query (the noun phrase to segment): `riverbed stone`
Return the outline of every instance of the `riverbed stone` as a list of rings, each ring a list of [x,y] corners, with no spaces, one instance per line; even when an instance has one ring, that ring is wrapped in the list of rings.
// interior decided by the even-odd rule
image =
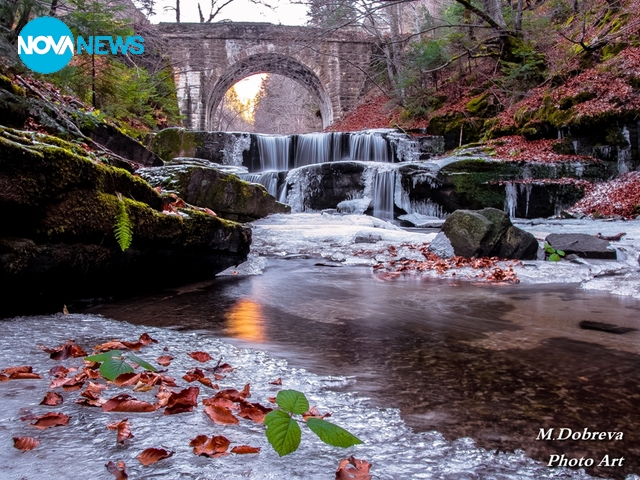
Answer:
[[[456,255],[468,258],[474,257],[497,256],[501,258],[518,259],[535,259],[537,255],[538,243],[533,235],[512,225],[508,215],[503,211],[491,208],[487,208],[478,211],[466,210],[456,210],[447,218],[442,227],[442,231],[450,241]]]
[[[616,251],[607,240],[601,239],[592,235],[577,233],[569,234],[551,234],[547,236],[545,240],[549,245],[555,249],[564,251],[566,255],[574,254],[582,258],[603,259],[616,259],[617,255]]]
[[[442,258],[446,259],[451,258],[455,255],[455,252],[451,243],[451,242],[444,232],[440,231],[436,236],[430,244],[427,250]]]

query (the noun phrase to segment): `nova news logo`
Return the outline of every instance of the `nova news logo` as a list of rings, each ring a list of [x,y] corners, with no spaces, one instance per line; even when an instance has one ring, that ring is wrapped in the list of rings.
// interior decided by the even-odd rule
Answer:
[[[83,53],[103,55],[120,53],[124,54],[129,53],[138,55],[144,53],[144,39],[140,36],[117,37],[107,36],[90,36],[86,38],[78,36],[75,40],[69,27],[59,19],[51,17],[38,17],[26,24],[19,34],[18,43],[18,53],[21,59],[26,66],[37,73],[46,74],[57,72],[66,66],[75,54]]]

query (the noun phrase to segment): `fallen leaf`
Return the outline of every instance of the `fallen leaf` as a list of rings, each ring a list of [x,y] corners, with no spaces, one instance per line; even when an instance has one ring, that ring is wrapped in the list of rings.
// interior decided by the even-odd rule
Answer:
[[[242,445],[240,446],[236,446],[231,449],[231,453],[238,454],[254,454],[259,453],[261,448],[259,447],[254,447],[246,445]]]
[[[185,374],[182,378],[186,381],[190,383],[199,379],[204,378],[205,378],[204,374],[202,370],[196,367],[194,367]]]
[[[227,398],[218,398],[214,397],[206,399],[203,399],[202,403],[206,406],[215,405],[230,409],[231,410],[238,410],[241,408],[237,404]]]
[[[31,450],[35,448],[39,445],[40,441],[33,437],[13,437],[14,447],[18,449],[23,451],[27,451]]]
[[[228,455],[227,450],[231,442],[225,436],[213,436],[210,438],[205,435],[199,435],[191,441],[189,445],[193,447],[193,454],[215,458],[225,455]]]
[[[52,380],[49,386],[50,389],[61,387],[67,391],[71,391],[81,389],[87,377],[85,373],[82,372],[70,378],[62,377],[56,378]]]
[[[37,347],[50,354],[50,358],[54,360],[64,360],[71,357],[83,357],[88,355],[79,345],[75,344],[75,340],[69,340],[64,344],[54,348],[50,348],[42,346]]]
[[[124,444],[125,440],[130,438],[134,438],[134,436],[131,432],[129,423],[127,418],[126,418],[118,422],[115,422],[107,424],[107,428],[110,430],[117,430],[117,443]]]
[[[233,371],[233,367],[230,364],[226,363],[220,364],[220,362],[218,362],[218,364],[212,370],[216,373],[230,373]]]
[[[371,480],[372,477],[369,472],[371,464],[363,460],[355,459],[352,455],[347,459],[342,459],[340,462],[335,476],[336,480]]]
[[[33,372],[31,366],[18,366],[16,367],[9,367],[0,371],[8,377],[7,380],[24,379],[41,379],[42,377],[38,374]]]
[[[169,366],[171,362],[173,359],[173,357],[169,355],[165,355],[158,357],[156,360],[156,362],[162,366]]]
[[[326,417],[330,417],[332,413],[321,414],[321,412],[314,406],[312,406],[308,411],[302,414],[304,421],[306,421],[310,418],[324,419]]]
[[[140,373],[131,372],[127,372],[119,375],[112,381],[117,386],[129,386],[137,384],[141,377]]]
[[[256,404],[250,404],[242,407],[237,415],[240,417],[251,420],[257,423],[263,423],[265,415],[273,409]]]
[[[105,412],[113,411],[114,412],[150,412],[155,411],[157,407],[147,402],[138,400],[127,394],[121,394],[110,399],[102,405],[102,410]]]
[[[197,406],[197,399],[199,392],[199,387],[190,387],[177,393],[176,392],[172,392],[167,401],[167,405],[164,412],[165,415],[189,412],[193,411],[193,407]]]
[[[277,378],[277,379],[271,382],[268,382],[272,385],[282,385],[282,380],[281,378]]]
[[[36,420],[35,422],[30,424],[30,425],[42,430],[52,427],[59,426],[64,426],[68,424],[70,417],[62,413],[48,413],[41,416],[33,416],[23,417],[23,419],[32,420]]]
[[[225,425],[238,424],[239,420],[235,417],[229,409],[218,405],[208,405],[203,411],[217,424],[221,425]]]
[[[191,352],[187,354],[199,362],[206,362],[212,360],[212,358],[208,353],[199,351],[195,351],[197,352]]]
[[[49,375],[55,377],[66,377],[67,375],[70,371],[71,370],[61,365],[56,365],[58,366],[52,367],[49,371]]]
[[[151,447],[146,449],[142,452],[136,457],[141,464],[147,466],[155,463],[163,459],[171,457],[175,453],[172,451],[168,451],[164,449],[156,448]]]
[[[267,400],[271,403],[275,404],[277,403],[276,398],[277,397],[267,397]]]
[[[61,405],[62,404],[64,399],[63,398],[60,394],[53,392],[47,392],[44,398],[40,403],[40,405],[55,406]]]
[[[128,476],[126,472],[126,466],[124,462],[118,461],[116,465],[115,463],[111,461],[105,465],[107,471],[115,476],[116,480],[127,480]]]

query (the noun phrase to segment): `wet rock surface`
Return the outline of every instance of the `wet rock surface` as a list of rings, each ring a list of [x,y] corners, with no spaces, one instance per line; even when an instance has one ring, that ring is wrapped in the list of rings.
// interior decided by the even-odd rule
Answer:
[[[536,258],[538,247],[538,243],[534,236],[512,225],[507,213],[496,209],[489,208],[478,211],[458,210],[450,215],[442,226],[442,231],[450,241],[456,255],[468,258],[497,256],[501,258],[530,260]]]
[[[175,164],[153,168],[141,169],[137,172],[153,186],[160,187],[166,192],[173,192],[190,204],[211,209],[218,215],[224,218],[236,221],[249,221],[264,217],[273,213],[286,213],[291,210],[289,206],[278,202],[262,185],[251,183],[241,180],[238,176],[212,164],[208,166],[194,164],[192,161],[185,164]]]
[[[592,235],[576,233],[566,234],[558,233],[547,236],[545,240],[554,249],[563,251],[567,254],[573,254],[583,258],[602,259],[611,259],[615,260],[617,256],[616,252],[608,241]]]

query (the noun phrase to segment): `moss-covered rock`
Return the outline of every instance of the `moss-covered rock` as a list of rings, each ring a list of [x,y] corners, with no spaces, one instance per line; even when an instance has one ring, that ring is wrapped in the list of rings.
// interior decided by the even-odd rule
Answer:
[[[249,250],[251,231],[239,224],[197,211],[185,209],[178,214],[167,215],[162,212],[163,200],[157,192],[143,180],[122,169],[102,165],[76,145],[45,135],[0,128],[0,289],[8,300],[0,306],[0,313],[12,314],[55,307],[79,297],[128,293],[206,278],[245,259]],[[133,243],[129,249],[122,253],[113,233],[119,201],[117,194],[121,195],[133,227]]]
[[[224,218],[241,221],[248,221],[264,217],[272,213],[290,213],[290,207],[279,202],[261,185],[244,181],[234,174],[228,173],[214,167],[208,167],[191,164],[169,165],[163,167],[142,169],[138,172],[150,183],[154,186],[161,187],[164,191],[176,193],[188,203],[196,206],[209,208]]]
[[[478,211],[464,210],[457,210],[450,215],[442,226],[442,231],[450,241],[456,255],[467,257],[499,256],[503,258],[524,259],[535,259],[539,244],[533,235],[513,226],[506,213],[497,209],[487,208]]]

